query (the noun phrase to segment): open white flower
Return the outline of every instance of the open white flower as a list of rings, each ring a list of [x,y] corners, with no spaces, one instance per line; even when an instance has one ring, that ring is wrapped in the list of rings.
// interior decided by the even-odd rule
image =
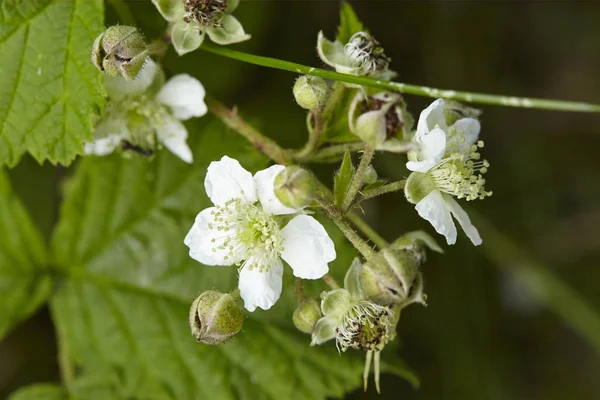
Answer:
[[[171,33],[171,41],[178,54],[182,55],[195,50],[203,43],[206,32],[213,42],[223,45],[241,42],[250,39],[250,35],[246,34],[240,22],[230,14],[238,7],[239,0],[151,0],[166,20],[172,24]]]
[[[190,118],[203,116],[208,111],[204,101],[205,91],[201,83],[196,79],[186,74],[175,75],[163,85],[164,77],[158,65],[149,58],[136,80],[128,81],[120,77],[105,77],[105,86],[109,97],[109,101],[106,113],[96,126],[95,141],[85,144],[85,154],[106,155],[111,153],[120,146],[126,149],[132,149],[146,155],[152,154],[158,141],[185,162],[189,163],[193,161],[192,153],[186,142],[188,134],[186,128],[181,122]]]
[[[421,113],[414,139],[418,147],[417,151],[409,153],[409,160],[406,165],[409,170],[414,171],[409,177],[405,189],[405,193],[408,200],[416,205],[416,209],[419,215],[431,223],[437,232],[445,236],[448,244],[456,243],[457,231],[451,216],[455,217],[474,245],[482,244],[481,237],[465,212],[453,197],[469,200],[482,199],[493,194],[485,190],[485,180],[483,176],[487,171],[489,164],[486,160],[480,161],[479,148],[483,147],[483,141],[477,141],[481,125],[475,118],[460,118],[449,128],[446,123],[444,113],[444,100],[438,99]]]
[[[281,165],[274,165],[253,175],[243,168],[238,161],[225,156],[220,161],[209,164],[205,182],[206,191],[214,206],[200,212],[184,241],[189,248],[190,256],[204,265],[239,266],[239,290],[247,310],[253,311],[258,307],[267,310],[277,301],[282,291],[283,259],[290,265],[295,276],[305,279],[319,279],[328,272],[328,263],[336,258],[334,244],[321,224],[311,216],[301,214],[294,217],[281,229],[277,215],[294,214],[300,210],[283,206],[274,193],[274,182],[276,177],[285,167]]]
[[[370,34],[363,32],[358,32],[351,37],[347,44],[343,44],[337,40],[332,42],[325,38],[321,30],[318,35],[317,50],[319,56],[323,62],[332,67],[339,73],[349,74],[359,76],[368,76],[375,77],[387,80],[392,79],[396,74],[392,71],[388,69],[390,59],[384,54],[384,50],[379,43]]]

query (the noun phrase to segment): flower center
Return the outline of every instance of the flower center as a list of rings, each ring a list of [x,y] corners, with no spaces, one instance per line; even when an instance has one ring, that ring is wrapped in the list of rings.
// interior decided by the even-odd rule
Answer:
[[[192,20],[197,22],[204,27],[220,27],[222,23],[223,18],[227,4],[227,0],[184,0],[184,5],[185,11],[183,20],[187,23],[191,22]]]
[[[344,315],[342,324],[336,330],[336,343],[339,350],[344,351],[349,347],[356,349],[371,350],[381,350],[388,342],[393,334],[393,313],[389,308],[382,306],[363,300],[353,305]]]
[[[384,49],[374,37],[364,32],[358,32],[351,37],[349,41],[345,46],[345,52],[349,62],[353,66],[360,69],[361,75],[372,75],[386,71],[391,60],[384,54]]]
[[[228,200],[223,206],[216,206],[213,212],[214,221],[208,225],[210,229],[223,233],[218,237],[211,240],[214,244],[213,251],[226,251],[225,259],[230,260],[237,265],[250,269],[257,268],[261,271],[268,269],[279,257],[283,248],[283,238],[279,226],[272,216],[266,213],[258,206],[242,202],[239,198]],[[242,265],[241,260],[245,260]]]
[[[486,180],[482,177],[487,171],[490,163],[486,160],[480,160],[481,156],[478,150],[484,146],[483,141],[480,141],[476,144],[468,146],[461,151],[458,144],[465,139],[458,139],[453,141],[455,144],[449,147],[444,158],[437,163],[428,173],[433,180],[437,189],[461,199],[471,200],[482,199],[492,195],[492,191],[486,191],[485,186]]]

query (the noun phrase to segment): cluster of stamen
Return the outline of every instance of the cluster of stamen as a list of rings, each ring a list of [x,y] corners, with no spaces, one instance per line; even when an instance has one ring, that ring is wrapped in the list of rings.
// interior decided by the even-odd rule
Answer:
[[[393,313],[389,308],[382,306],[363,300],[353,305],[346,313],[340,326],[336,328],[336,345],[339,351],[345,351],[349,347],[356,349],[380,351],[391,338],[394,329],[393,322]]]
[[[227,0],[184,0],[184,5],[185,11],[183,20],[187,23],[194,21],[205,27],[220,27],[222,23],[223,18],[227,4]]]
[[[278,225],[272,216],[268,215],[258,206],[242,202],[238,197],[228,201],[221,206],[216,206],[212,212],[213,220],[208,226],[210,230],[220,233],[211,241],[214,245],[212,252],[226,252],[224,258],[239,266],[252,269],[256,268],[260,271],[267,269],[277,261],[283,248],[283,239]]]
[[[459,144],[464,142],[464,136],[459,132],[449,136],[449,144],[444,158],[433,167],[429,172],[434,182],[437,189],[461,199],[472,200],[483,199],[492,195],[492,191],[485,191],[485,185],[486,181],[483,176],[487,171],[490,163],[486,160],[482,160],[479,151],[484,145],[483,141],[479,141],[475,144],[467,146],[465,149],[460,149]]]
[[[379,74],[387,70],[391,59],[384,54],[384,49],[374,37],[364,32],[358,32],[351,37],[349,41],[345,46],[345,52],[348,59],[351,64],[360,70],[361,75],[370,76]]]

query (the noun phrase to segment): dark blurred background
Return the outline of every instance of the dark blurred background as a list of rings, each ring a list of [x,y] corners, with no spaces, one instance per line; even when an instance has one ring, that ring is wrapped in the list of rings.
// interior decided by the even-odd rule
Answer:
[[[425,267],[429,307],[412,306],[404,312],[399,326],[400,354],[421,377],[421,389],[415,390],[399,378],[384,375],[381,396],[360,391],[347,396],[352,399],[599,399],[600,387],[600,232],[600,117],[596,115],[484,106],[482,118],[485,156],[491,163],[487,186],[495,193],[490,199],[469,204],[485,242],[481,248],[473,248],[463,234],[444,256],[432,255]],[[361,19],[386,49],[399,81],[449,89],[600,102],[600,3],[590,2],[449,1],[445,2],[361,1],[351,2]],[[171,71],[190,73],[201,79],[210,94],[231,105],[238,104],[242,113],[266,134],[288,147],[300,147],[305,139],[304,112],[292,101],[293,74],[244,64],[198,51],[180,59],[169,53],[166,64]],[[236,14],[254,39],[235,48],[321,67],[315,52],[316,36],[321,28],[331,39],[338,23],[338,1],[243,1]],[[48,313],[44,308],[0,343],[0,398],[29,382],[59,380],[55,339]],[[69,171],[47,165],[41,167],[26,157],[10,176],[41,229],[48,235],[57,216],[60,182]],[[389,240],[409,230],[424,228],[434,232],[399,194],[385,196],[365,205],[369,222]],[[149,1],[126,2],[126,8],[109,0],[107,4],[107,25],[118,21],[138,24],[150,39],[158,36],[165,25]],[[407,174],[400,156],[377,155],[376,166],[381,175],[398,180]],[[432,100],[407,96],[409,107],[415,117]],[[323,178],[330,181],[334,165],[314,167]]]

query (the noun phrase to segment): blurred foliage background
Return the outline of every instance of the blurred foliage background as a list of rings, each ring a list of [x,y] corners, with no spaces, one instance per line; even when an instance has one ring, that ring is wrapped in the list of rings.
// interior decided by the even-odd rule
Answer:
[[[384,376],[381,395],[358,391],[347,398],[416,399],[595,399],[600,389],[600,268],[600,201],[600,117],[594,115],[484,106],[482,120],[485,157],[492,163],[487,184],[495,193],[489,200],[469,204],[484,239],[484,246],[474,249],[464,235],[442,256],[432,254],[425,268],[429,307],[412,306],[403,313],[399,328],[401,343],[398,352],[421,377],[421,388],[416,391],[398,377]],[[593,2],[455,2],[352,1],[360,18],[385,48],[401,81],[450,89],[600,102],[600,3]],[[305,139],[304,111],[294,104],[291,88],[295,77],[289,73],[252,66],[198,51],[179,59],[171,52],[165,62],[171,72],[187,72],[201,79],[210,94],[239,110],[266,134],[286,147],[300,147]],[[338,1],[257,1],[243,1],[236,14],[254,38],[237,49],[321,67],[315,52],[316,34],[321,28],[331,38],[338,23]],[[0,398],[26,383],[59,380],[54,331],[46,308],[0,343]],[[62,167],[40,166],[26,157],[9,175],[40,229],[48,236],[57,217],[61,183],[70,171]],[[379,198],[366,204],[367,220],[390,240],[406,231],[429,227],[399,193]],[[138,24],[150,39],[159,36],[165,24],[149,1],[130,1],[123,4],[107,2],[107,23]],[[407,175],[401,156],[377,155],[375,163],[380,175],[397,180]],[[408,96],[409,108],[416,117],[430,100]],[[313,166],[324,179],[330,181],[335,165]]]

